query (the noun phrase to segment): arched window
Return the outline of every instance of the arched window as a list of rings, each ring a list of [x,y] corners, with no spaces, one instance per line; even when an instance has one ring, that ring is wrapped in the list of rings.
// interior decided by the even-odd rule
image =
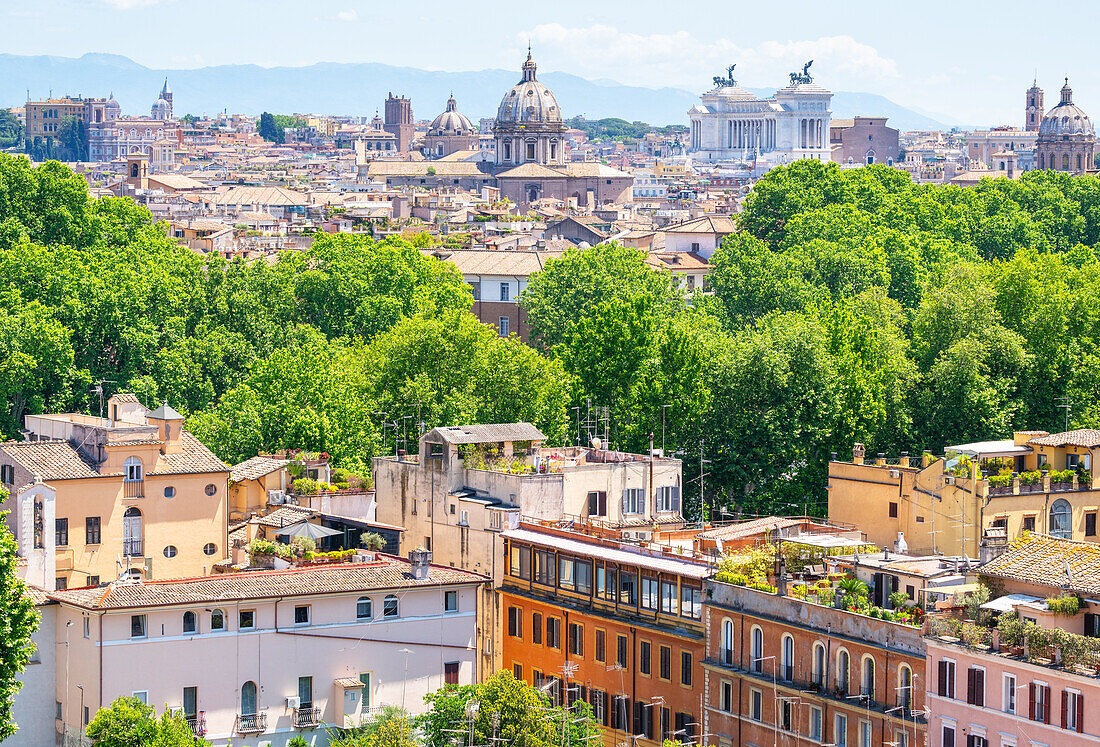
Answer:
[[[875,660],[871,655],[866,655],[863,660],[861,690],[861,694],[871,701],[875,700]]]
[[[782,641],[782,663],[781,676],[784,681],[793,681],[794,677],[794,637],[788,634],[783,636]]]
[[[135,178],[139,176],[138,169],[138,164],[132,163],[130,169],[130,174],[131,178]]]
[[[897,704],[907,712],[912,709],[912,697],[913,675],[911,668],[907,665],[903,665],[899,668],[898,681],[898,693]]]
[[[123,513],[123,556],[130,557],[143,555],[142,528],[142,515],[140,510],[132,506]]]
[[[725,619],[723,623],[721,647],[721,658],[722,662],[728,665],[732,665],[733,661],[734,625],[733,620]]]
[[[536,160],[536,143],[533,139],[526,142],[526,160],[532,161]]]
[[[1039,169],[1046,169],[1046,164],[1045,153],[1040,153],[1039,158]]]
[[[399,617],[399,605],[397,596],[392,594],[384,597],[383,617]]]
[[[225,612],[221,609],[215,609],[211,611],[210,628],[213,631],[220,631],[225,629]]]
[[[1049,516],[1049,522],[1048,535],[1062,539],[1072,539],[1072,510],[1068,501],[1064,499],[1058,499],[1051,506]]]
[[[257,687],[255,683],[251,681],[247,681],[242,685],[241,692],[241,716],[251,716],[257,714]]]
[[[1079,154],[1076,157],[1076,169],[1079,171],[1083,170],[1082,169],[1082,156],[1083,155]]]
[[[186,611],[183,616],[183,633],[197,633],[197,616],[195,612],[191,611]]]
[[[1061,170],[1066,171],[1070,170],[1070,163],[1068,154],[1062,154],[1062,165]]]
[[[131,456],[124,461],[124,481],[129,482],[143,481],[143,466],[140,458]]]
[[[372,600],[368,597],[360,597],[357,602],[356,611],[356,615],[358,620],[371,619],[373,616]]]
[[[850,656],[846,649],[840,649],[837,658],[837,665],[836,688],[838,692],[845,694],[849,692],[850,672]]]
[[[752,670],[757,673],[763,673],[763,634],[762,629],[758,626],[753,626],[751,636],[751,648]]]
[[[827,670],[826,655],[826,648],[820,641],[814,644],[814,650],[812,680],[814,684],[824,687],[826,683],[826,674]]]

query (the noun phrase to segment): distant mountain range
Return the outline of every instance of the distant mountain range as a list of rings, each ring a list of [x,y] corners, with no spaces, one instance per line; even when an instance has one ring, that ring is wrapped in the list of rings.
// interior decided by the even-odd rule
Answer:
[[[226,109],[231,113],[257,114],[261,112],[366,115],[381,111],[388,92],[411,97],[416,118],[431,119],[445,108],[446,99],[453,91],[460,110],[473,120],[494,116],[501,97],[520,77],[519,70],[491,70],[456,72],[431,71],[376,63],[320,63],[304,67],[265,68],[253,65],[225,65],[186,70],[160,70],[148,68],[120,55],[90,53],[78,58],[0,54],[0,107],[22,105],[29,92],[32,99],[63,95],[106,96],[113,92],[126,114],[148,114],[166,76],[174,93],[174,114],[212,114]],[[546,72],[539,76],[555,93],[567,118],[581,114],[590,119],[616,117],[658,125],[688,123],[686,111],[698,101],[698,93],[670,87],[655,89],[624,85],[603,79],[594,81],[561,72]],[[902,129],[946,129],[950,126],[928,114],[903,106],[877,94],[835,91],[832,108],[836,119],[862,115],[888,116],[890,125]],[[760,96],[770,96],[775,89],[748,89]]]

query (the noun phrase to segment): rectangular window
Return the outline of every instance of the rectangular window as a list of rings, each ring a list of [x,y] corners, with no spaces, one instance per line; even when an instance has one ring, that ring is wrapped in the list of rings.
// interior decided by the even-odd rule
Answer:
[[[637,577],[635,573],[622,571],[619,575],[620,584],[619,595],[619,603],[633,606],[637,605],[637,588],[636,581]]]
[[[791,731],[793,728],[793,705],[792,701],[786,698],[779,699],[779,716],[778,729],[785,731]]]
[[[500,301],[505,302],[510,300],[510,284],[506,282],[501,282],[499,286],[500,290]]]
[[[1016,696],[1017,690],[1017,680],[1015,674],[1003,674],[1003,687],[1002,708],[1005,713],[1013,714],[1017,714],[1017,700]]]
[[[659,646],[659,675],[662,680],[671,680],[671,648],[666,646]]]
[[[595,629],[595,644],[594,648],[596,661],[603,663],[606,662],[605,642],[606,634],[604,630],[600,629]]]
[[[937,692],[939,696],[952,699],[955,697],[955,661],[944,659],[938,663],[938,685]]]
[[[183,712],[186,717],[193,717],[198,714],[197,703],[197,687],[192,686],[183,688]]]
[[[591,561],[574,560],[574,574],[575,592],[583,594],[592,594],[592,565]]]
[[[700,588],[685,586],[681,586],[681,616],[696,619],[701,619],[701,600],[702,592]]]
[[[720,706],[721,710],[727,713],[732,713],[733,709],[733,686],[731,682],[723,680],[721,684],[721,695]]]
[[[1046,724],[1050,724],[1050,688],[1045,683],[1033,682],[1029,686],[1029,719],[1038,722]]]
[[[750,708],[749,717],[755,721],[762,721],[763,711],[762,707],[763,701],[762,691],[753,688],[750,692]]]
[[[967,704],[980,707],[984,707],[985,686],[985,673],[984,669],[976,667],[969,667],[967,671]]]
[[[481,282],[470,282],[469,284],[471,288],[472,294],[475,301],[481,300]]]
[[[605,491],[590,491],[587,496],[588,514],[591,517],[605,517],[607,514],[607,500]]]
[[[311,708],[313,703],[313,678],[310,676],[300,676],[298,679],[298,695],[300,702],[300,708]]]
[[[544,550],[532,549],[533,565],[533,580],[540,584],[551,586],[556,586],[556,561],[553,553]]]
[[[531,579],[530,572],[530,550],[525,547],[524,548],[513,546],[510,549],[510,574],[515,577],[527,580]]]
[[[64,547],[68,546],[68,518],[57,518],[55,521],[55,543],[57,547]]]
[[[573,574],[574,564],[573,558],[559,557],[559,568],[558,583],[561,588],[574,589],[574,576]]]
[[[510,319],[506,316],[500,316],[498,319],[498,323],[499,335],[502,337],[508,337],[510,333]]]
[[[523,669],[522,665],[518,663],[513,663],[513,674],[516,679],[522,681],[523,679]]]
[[[623,490],[622,499],[622,514],[636,515],[645,513],[645,497],[644,490],[639,488],[629,488]]]
[[[448,590],[444,592],[444,613],[455,613],[459,611],[459,599],[457,590]]]
[[[86,640],[90,638],[90,617],[83,617],[83,636]]]
[[[628,638],[624,635],[618,635],[617,640],[616,663],[621,667],[626,668],[627,666]]]
[[[560,632],[561,622],[560,618],[548,617],[546,621],[546,644],[548,648],[561,649]]]
[[[676,581],[662,580],[660,591],[660,611],[665,614],[673,615],[677,614],[677,596]]]
[[[97,545],[101,543],[101,521],[98,515],[93,517],[86,517],[86,544],[91,545]]]
[[[836,714],[834,724],[833,744],[837,747],[847,747],[848,743],[848,736],[847,719],[846,715],[840,714]]]
[[[10,486],[14,484],[14,466],[10,464],[6,464],[4,465],[0,465],[0,483]]]
[[[371,672],[363,672],[359,674],[359,679],[362,684],[361,693],[361,706],[364,711],[371,707],[372,698],[371,687]]]
[[[132,691],[131,697],[139,701],[144,704],[148,705],[148,692],[144,690],[139,691]]]
[[[651,674],[651,644],[647,641],[641,641],[639,645],[639,671],[643,674],[647,675]]]
[[[459,685],[459,662],[446,662],[444,665],[444,685]]]
[[[86,581],[86,585],[90,587],[99,586],[100,582],[100,575],[88,575]]]
[[[253,629],[255,626],[255,610],[241,610],[239,613],[239,629],[245,630],[248,629]]]
[[[131,615],[131,638],[145,638],[147,635],[147,622],[146,615],[142,614]]]
[[[955,741],[955,729],[954,725],[944,724],[942,730],[942,747],[954,747]]]
[[[575,623],[570,623],[568,629],[568,636],[569,654],[579,657],[583,657],[584,653],[584,639],[583,626]]]
[[[822,709],[815,707],[811,707],[810,712],[809,735],[810,739],[819,742],[823,740],[823,714]]]
[[[889,502],[889,518],[898,518],[898,502]]]
[[[65,577],[59,576],[55,578],[55,590],[67,590],[67,578]]]
[[[873,733],[872,729],[872,725],[870,721],[860,721],[859,726],[859,732],[860,736],[859,741],[859,747],[873,747],[872,737]]]
[[[1032,516],[1025,516],[1023,519],[1022,530],[1025,531],[1034,532],[1035,528],[1035,522],[1036,518],[1033,514]]]
[[[508,612],[508,633],[510,637],[522,638],[522,613],[519,607],[510,606]]]
[[[607,693],[598,689],[594,689],[589,692],[589,701],[592,708],[592,715],[595,720],[605,726],[609,725],[608,724]]]
[[[679,513],[680,509],[680,486],[662,486],[657,489],[656,502],[656,511],[667,513]]]
[[[294,625],[308,625],[310,621],[310,607],[307,605],[300,605],[294,607]]]
[[[1096,524],[1097,512],[1090,512],[1085,514],[1085,536],[1091,537],[1096,536]]]
[[[643,609],[656,610],[658,602],[658,584],[657,579],[643,576],[640,583],[640,605]]]
[[[535,612],[532,615],[532,643],[540,645],[542,644],[542,639],[543,619],[541,613]]]
[[[692,670],[693,658],[691,652],[687,651],[681,651],[681,684],[687,686],[691,686],[692,682]]]

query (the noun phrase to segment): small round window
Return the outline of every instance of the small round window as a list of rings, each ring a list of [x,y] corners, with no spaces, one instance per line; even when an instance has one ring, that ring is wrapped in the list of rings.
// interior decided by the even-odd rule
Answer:
[[[175,497],[176,493],[176,489],[172,486],[165,486],[163,493],[165,498],[171,498]]]
[[[217,492],[217,485],[212,483],[206,486],[205,491],[206,495],[211,496],[215,495]]]
[[[208,543],[204,546],[203,550],[206,555],[210,556],[214,555],[217,551],[217,545],[213,543]]]
[[[164,548],[163,553],[166,558],[173,558],[177,555],[178,551],[175,545],[169,545]]]

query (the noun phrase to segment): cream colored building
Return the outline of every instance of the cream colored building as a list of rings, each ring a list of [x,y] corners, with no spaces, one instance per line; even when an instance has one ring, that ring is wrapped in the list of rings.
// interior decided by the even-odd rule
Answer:
[[[631,527],[630,536],[640,540],[650,538],[655,528],[682,525],[681,502],[682,472],[680,460],[610,451],[596,443],[591,447],[545,447],[545,436],[529,422],[434,428],[420,438],[418,456],[374,458],[377,521],[404,527],[401,552],[420,547],[431,549],[437,562],[487,575],[498,585],[504,572],[500,532],[518,527],[520,518],[536,520],[572,520],[576,526]],[[486,589],[484,625],[500,630],[501,615],[498,595]],[[500,652],[491,648],[488,644],[482,652],[484,671],[495,671],[501,666]]]
[[[73,413],[29,415],[25,418],[26,441],[0,443],[0,482],[11,493],[3,508],[11,511],[7,522],[29,564],[28,582],[48,588],[78,587],[109,582],[123,576],[143,579],[203,575],[227,555],[226,491],[229,468],[183,427],[183,416],[166,404],[150,412],[131,394],[118,394],[109,399],[107,419]]]
[[[892,547],[902,536],[912,553],[980,557],[983,548],[1002,545],[1028,530],[1067,539],[1098,542],[1097,515],[1100,510],[1100,476],[1092,469],[1100,456],[1100,430],[1082,429],[1052,435],[1042,431],[1017,431],[1011,439],[948,446],[944,459],[925,453],[918,462],[905,455],[888,461],[883,454],[867,461],[862,444],[856,444],[851,462],[832,460],[829,465],[829,519],[858,525],[873,545]],[[1071,471],[1070,480],[1062,479],[1066,470]]]

